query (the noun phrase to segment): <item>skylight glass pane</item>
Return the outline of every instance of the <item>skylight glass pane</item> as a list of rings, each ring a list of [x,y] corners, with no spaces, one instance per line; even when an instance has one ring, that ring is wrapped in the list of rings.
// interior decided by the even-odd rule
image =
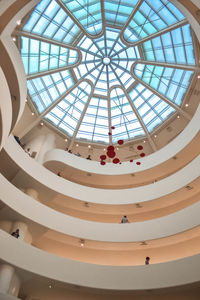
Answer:
[[[30,80],[29,79],[27,83],[29,95],[30,95],[39,113],[41,113],[49,106],[54,102],[74,84],[74,83],[71,77],[70,71],[62,71],[64,72],[60,72],[50,75],[42,76],[38,78]],[[58,88],[59,84],[63,85],[62,89]]]
[[[100,0],[62,0],[63,3],[66,7],[73,15],[76,19],[78,23],[79,21],[80,23],[87,32],[92,35],[95,35],[99,34],[102,30],[102,21],[101,8],[101,4]]]
[[[121,27],[125,26],[124,25],[127,21],[131,13],[138,2],[138,0],[134,0],[128,1],[129,0],[113,1],[105,0],[104,3],[105,14],[105,18],[106,24],[112,25],[116,25]]]
[[[73,66],[73,64],[77,63],[78,59],[78,52],[73,50],[62,47],[48,43],[25,37],[21,37],[21,54],[25,69],[27,75],[33,74],[55,69],[59,69],[60,67]]]
[[[100,140],[104,142],[108,141],[108,135],[109,129],[108,116],[107,99],[102,98],[92,97],[89,105],[84,116],[83,120],[77,135],[77,138],[83,138],[83,135],[88,134],[90,131],[91,135],[90,138],[93,142],[94,141]]]
[[[167,117],[172,114],[175,113],[175,109],[171,107],[160,98],[154,94],[149,90],[145,88],[142,84],[138,84],[136,87],[129,92],[130,99],[137,110],[141,118],[143,123],[146,127],[147,129],[150,133],[158,126],[162,124]],[[165,111],[169,111],[166,114]]]
[[[20,46],[21,55],[28,81],[28,92],[39,114],[44,113],[47,109],[46,119],[69,136],[74,136],[80,140],[104,143],[116,143],[119,139],[130,140],[145,136],[146,129],[151,133],[174,113],[175,109],[168,104],[169,100],[178,106],[182,105],[184,98],[194,76],[196,61],[190,24],[182,25],[184,18],[183,14],[168,0],[146,0],[142,1],[136,0],[42,0],[33,10],[22,29]],[[115,126],[111,136],[108,135],[110,126]],[[191,65],[186,69],[184,65]]]
[[[193,76],[194,72],[192,71],[165,67],[141,64],[137,64],[134,69],[135,75],[156,90],[162,95],[163,95],[173,102],[180,106],[183,100],[183,96],[188,88]]]
[[[145,59],[150,61],[154,61],[172,63],[191,65],[195,64],[194,50],[192,41],[190,25],[188,24],[176,29],[175,29],[170,32],[164,34],[151,40],[146,42],[142,45],[142,49]]]
[[[141,132],[142,131],[143,132],[141,125],[140,125],[136,116],[129,102],[122,89],[118,88],[114,88],[111,92],[110,97],[111,115],[111,119],[112,121],[111,126],[114,126],[115,128],[112,132],[112,140],[115,144],[118,140],[122,138],[126,140],[127,140],[133,137],[135,132],[137,136],[137,131]],[[137,126],[134,125],[137,124]]]
[[[168,1],[164,0],[154,0],[153,2],[150,0],[146,0],[142,2],[139,8],[135,13],[133,17],[124,31],[124,37],[126,41],[132,43],[142,39],[155,33],[171,25],[179,22],[185,18],[180,11],[176,8],[177,9],[173,11],[174,5]]]
[[[65,131],[68,135],[72,136],[77,126],[78,126],[79,120],[84,109],[86,105],[89,100],[91,91],[91,85],[85,82],[81,82],[79,86],[75,88],[59,103],[44,117],[48,120],[49,120],[54,123],[57,127],[63,131]],[[54,119],[60,121],[55,124]]]
[[[72,43],[76,41],[81,32],[79,28],[71,19],[67,14],[58,4],[55,0],[42,0],[36,7],[30,17],[27,23],[24,25],[23,30],[37,35],[46,37],[55,40],[68,43]]]

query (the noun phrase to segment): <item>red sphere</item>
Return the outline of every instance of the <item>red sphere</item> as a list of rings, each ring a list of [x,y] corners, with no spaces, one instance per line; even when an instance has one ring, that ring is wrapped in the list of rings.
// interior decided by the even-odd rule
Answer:
[[[113,134],[110,132],[108,132],[108,135],[111,136]]]
[[[143,157],[145,156],[145,153],[141,153],[140,156]]]
[[[108,157],[110,158],[114,158],[116,154],[116,153],[112,151],[108,151],[107,154]]]
[[[137,148],[138,150],[142,150],[143,148],[143,146],[142,145],[138,145]]]
[[[100,163],[101,165],[105,165],[107,163],[105,161],[101,161]]]
[[[107,147],[107,150],[110,151],[114,152],[114,146],[111,145]]]
[[[106,159],[106,155],[101,155],[100,158],[101,160],[105,160]]]
[[[121,145],[124,143],[124,140],[118,140],[118,144]]]
[[[110,128],[114,130],[116,128],[113,126]]]
[[[142,163],[140,162],[136,162],[137,165],[140,165]]]
[[[116,164],[117,164],[121,161],[117,158],[115,158],[114,160],[113,158],[113,163]]]
[[[133,162],[132,158],[130,161],[131,162]]]

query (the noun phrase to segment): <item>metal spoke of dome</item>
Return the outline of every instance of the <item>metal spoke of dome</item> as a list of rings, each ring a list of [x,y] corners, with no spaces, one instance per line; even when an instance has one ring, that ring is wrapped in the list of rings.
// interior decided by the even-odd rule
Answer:
[[[101,49],[98,45],[99,44],[95,42],[97,41],[93,40],[94,45],[97,47],[102,56],[104,56],[104,54]],[[106,43],[105,46],[106,48]],[[98,56],[97,53],[96,55]]]
[[[79,46],[79,49],[85,52],[88,51],[86,52],[92,55],[94,55],[94,53]],[[101,55],[97,54],[95,55],[99,58],[103,57]]]
[[[136,65],[138,63],[148,65],[148,64],[157,66],[173,68],[186,70],[197,71],[199,72],[200,71],[200,67],[191,65],[185,65],[170,63],[165,63],[154,61],[140,60],[138,61],[134,61],[133,65]]]
[[[84,117],[90,102],[94,91],[94,87],[92,84],[92,88],[90,96],[88,99],[88,100],[83,110],[77,125],[73,135],[70,142],[68,149],[71,150],[73,147],[74,141],[75,143],[76,136],[78,132],[79,129]]]
[[[76,50],[78,51],[79,49],[69,44],[65,43],[55,40],[53,40],[49,38],[42,36],[40,36],[36,34],[25,31],[14,30],[14,35],[18,36],[22,36],[27,37],[29,38],[38,40],[49,43],[59,46],[63,47],[67,48],[66,47],[71,49]]]

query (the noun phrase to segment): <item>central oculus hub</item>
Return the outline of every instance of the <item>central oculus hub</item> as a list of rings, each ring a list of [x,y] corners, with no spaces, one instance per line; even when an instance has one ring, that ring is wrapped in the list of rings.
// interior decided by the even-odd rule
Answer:
[[[103,62],[105,65],[109,65],[110,63],[110,58],[109,57],[105,57],[103,58]]]

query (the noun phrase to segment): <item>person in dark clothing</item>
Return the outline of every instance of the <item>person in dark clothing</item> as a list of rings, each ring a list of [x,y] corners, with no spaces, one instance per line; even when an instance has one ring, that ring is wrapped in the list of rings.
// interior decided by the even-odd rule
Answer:
[[[21,146],[21,142],[18,136],[14,136],[15,139],[20,146]]]
[[[10,234],[16,238],[19,238],[20,234],[19,236],[19,229],[15,229],[17,230],[11,233],[13,234]]]
[[[149,265],[150,259],[150,257],[146,257],[145,261],[145,265]]]

